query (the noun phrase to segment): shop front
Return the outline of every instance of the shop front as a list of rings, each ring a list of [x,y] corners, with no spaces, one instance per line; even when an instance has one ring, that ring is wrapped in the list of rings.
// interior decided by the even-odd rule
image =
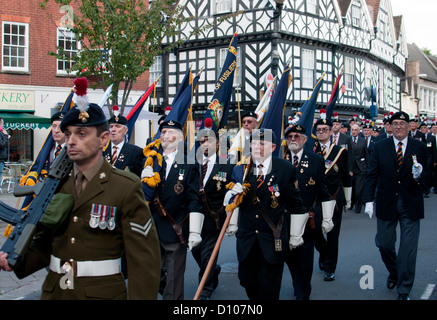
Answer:
[[[22,90],[0,89],[0,116],[4,121],[4,127],[10,136],[9,142],[7,148],[7,162],[24,162],[33,160],[34,129],[50,128],[51,124],[50,119],[33,115],[35,110],[34,101],[34,91]]]

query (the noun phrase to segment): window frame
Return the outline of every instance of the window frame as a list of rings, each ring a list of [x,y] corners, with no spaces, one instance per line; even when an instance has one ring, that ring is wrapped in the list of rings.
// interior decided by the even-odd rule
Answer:
[[[69,33],[74,36],[74,40],[76,44],[76,50],[68,50],[68,52],[75,52],[76,52],[75,56],[77,56],[80,52],[81,46],[80,41],[76,41],[76,36],[72,31],[67,28],[63,27],[58,27],[57,30],[57,40],[56,38],[57,43],[57,47],[61,46],[60,45],[59,42],[59,36],[63,34],[64,32]],[[67,60],[57,59],[56,62],[56,66],[57,74],[76,74],[77,72],[78,71],[74,71],[68,72],[66,67],[65,69],[65,63],[69,61]],[[64,69],[59,69],[59,63],[63,61]],[[73,60],[69,62],[71,67],[67,69],[69,69],[74,65],[75,61],[76,60]],[[64,45],[64,51],[66,51],[67,53],[67,50]],[[64,34],[64,42],[66,38]],[[73,41],[73,38],[70,40]]]
[[[315,81],[315,70],[316,60],[315,51],[313,50],[303,48],[302,51],[301,74],[301,82],[302,88],[308,89],[312,89],[314,87]]]
[[[344,80],[345,87],[347,91],[353,91],[355,87],[355,75],[354,77],[355,71],[355,59],[352,57],[345,57],[345,71],[344,69],[345,75],[345,82]]]
[[[3,71],[7,71],[28,72],[29,70],[29,24],[20,22],[8,21],[2,21],[2,50],[1,54],[2,60],[1,65]],[[18,26],[18,32],[21,26],[25,28],[23,37],[24,37],[25,44],[22,46],[19,45],[19,39],[18,41],[18,45],[13,45],[10,43],[5,45],[5,25],[9,24],[11,28],[10,38],[11,36],[11,39],[13,35],[12,30],[13,25]],[[6,47],[9,47],[9,64],[12,57],[11,54],[11,48],[15,47],[16,48],[23,48],[24,52],[23,56],[16,56],[17,58],[22,57],[24,60],[24,67],[14,66],[5,66],[5,51]],[[16,36],[20,37],[20,31]]]
[[[154,59],[154,63],[150,66],[149,71],[149,83],[153,83],[163,72],[163,65],[162,60],[163,62],[163,56],[161,55],[157,55]],[[156,87],[161,87],[162,85],[162,78],[157,82]]]

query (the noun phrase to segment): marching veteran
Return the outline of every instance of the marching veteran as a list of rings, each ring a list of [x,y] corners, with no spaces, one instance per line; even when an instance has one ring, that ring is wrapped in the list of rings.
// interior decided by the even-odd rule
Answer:
[[[251,168],[246,180],[243,173],[246,170],[242,161],[233,168],[232,180],[235,184],[229,186],[230,190],[226,194],[224,202],[227,205],[234,195],[240,194],[239,199],[243,198],[242,202],[232,204],[227,211],[238,203],[239,207],[234,210],[228,229],[231,234],[236,232],[237,242],[237,255],[239,263],[238,275],[240,280],[240,284],[244,287],[250,300],[279,300],[280,290],[287,243],[292,250],[303,243],[302,237],[308,216],[299,193],[295,167],[288,161],[273,156],[272,154],[276,147],[274,132],[270,129],[253,130],[250,140],[252,154],[250,164]],[[286,222],[291,220],[289,229]],[[290,219],[286,219],[285,215],[290,215]]]
[[[424,218],[423,187],[426,183],[429,172],[426,145],[409,135],[409,115],[402,111],[394,114],[389,121],[393,132],[393,136],[375,144],[372,154],[365,184],[365,212],[372,218],[374,202],[377,221],[376,245],[379,249],[383,261],[389,273],[386,284],[389,289],[397,288],[398,300],[409,300],[409,295],[414,282],[416,261],[420,229],[420,220]],[[396,254],[397,224],[400,228],[400,239],[398,251]]]
[[[64,212],[66,219],[57,229],[44,228],[35,236],[22,262],[13,269],[18,277],[22,278],[46,266],[50,269],[42,287],[41,299],[157,299],[160,270],[160,256],[157,232],[142,191],[141,181],[135,175],[113,168],[102,156],[103,148],[109,140],[108,123],[100,107],[95,104],[89,104],[82,94],[77,100],[77,105],[70,110],[61,122],[61,130],[65,133],[67,153],[73,164],[72,174],[62,183],[58,194],[71,195],[73,205]],[[125,251],[129,273],[128,290],[120,269],[120,257]],[[7,262],[7,255],[0,252],[0,268],[8,271],[12,271]]]

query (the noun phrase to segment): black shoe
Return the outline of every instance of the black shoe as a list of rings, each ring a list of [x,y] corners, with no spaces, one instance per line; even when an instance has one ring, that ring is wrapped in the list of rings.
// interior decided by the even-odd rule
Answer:
[[[424,194],[424,198],[429,198],[430,197],[429,194]]]
[[[214,272],[213,283],[213,290],[215,290],[217,288],[218,284],[219,280],[218,282],[218,277],[221,271],[221,269],[220,265],[216,265]]]
[[[386,285],[388,289],[394,289],[396,287],[397,283],[397,279],[393,278],[394,277],[389,276],[387,279]]]
[[[411,300],[408,294],[404,293],[405,294],[399,294],[398,296],[398,300]]]
[[[324,279],[324,281],[334,281],[335,279],[335,274],[333,273],[325,272]]]

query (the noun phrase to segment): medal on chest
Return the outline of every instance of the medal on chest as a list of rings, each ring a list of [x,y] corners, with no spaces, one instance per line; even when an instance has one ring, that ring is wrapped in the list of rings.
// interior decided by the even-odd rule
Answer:
[[[277,208],[279,204],[278,201],[278,197],[280,196],[279,187],[276,183],[275,185],[267,187],[271,193],[271,197],[272,201],[271,203],[271,207],[275,209],[276,208]]]
[[[185,170],[184,169],[180,169],[179,172],[178,180],[174,187],[174,190],[176,194],[178,194],[182,193],[184,189],[182,184],[181,181],[183,181],[184,177]]]
[[[221,186],[224,181],[225,183],[227,174],[226,172],[221,172],[219,171],[213,178],[213,180],[217,181],[216,183],[217,191],[221,190],[222,186]]]

